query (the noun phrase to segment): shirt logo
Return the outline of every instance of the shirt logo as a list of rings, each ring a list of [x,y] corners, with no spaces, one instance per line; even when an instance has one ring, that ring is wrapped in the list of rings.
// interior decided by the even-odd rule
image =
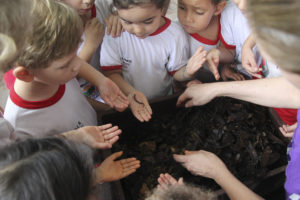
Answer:
[[[122,57],[121,59],[123,63],[128,65],[132,63],[132,60]]]

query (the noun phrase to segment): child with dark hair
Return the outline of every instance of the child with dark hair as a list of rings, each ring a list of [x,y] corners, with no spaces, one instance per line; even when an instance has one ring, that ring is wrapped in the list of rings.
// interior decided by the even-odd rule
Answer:
[[[130,108],[135,117],[142,122],[150,120],[152,113],[148,100],[158,97],[172,94],[172,80],[184,81],[193,77],[194,73],[200,68],[205,60],[206,53],[201,47],[192,58],[188,62],[188,43],[183,29],[177,24],[163,16],[163,9],[167,2],[164,0],[114,0],[113,3],[116,9],[124,30],[120,37],[114,38],[106,35],[103,40],[100,56],[100,62],[101,68],[107,76],[111,78],[120,88],[128,98]]]
[[[113,161],[123,153],[119,152],[112,155],[105,160],[102,165],[96,168],[93,167],[92,150],[88,147],[79,143],[74,143],[60,138],[45,138],[43,139],[28,139],[24,141],[16,143],[8,147],[1,149],[0,154],[0,199],[11,199],[20,200],[24,199],[47,200],[56,200],[60,199],[69,200],[87,200],[94,185],[101,182],[117,180],[126,176],[134,172],[139,165],[139,161],[134,158],[124,159],[117,161]]]

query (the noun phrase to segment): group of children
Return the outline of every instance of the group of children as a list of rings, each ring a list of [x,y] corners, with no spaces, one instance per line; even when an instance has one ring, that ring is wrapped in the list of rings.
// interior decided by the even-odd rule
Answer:
[[[5,109],[4,118],[9,122],[8,129],[13,133],[8,139],[53,136],[76,129],[81,130],[86,126],[97,126],[98,122],[96,112],[91,105],[96,106],[104,102],[119,111],[124,111],[128,106],[139,121],[143,122],[151,120],[152,111],[149,101],[157,97],[169,95],[174,92],[174,81],[185,82],[195,79],[188,86],[202,82],[213,82],[220,79],[227,80],[243,80],[261,76],[268,77],[281,75],[276,66],[263,59],[256,47],[245,15],[246,13],[242,5],[244,1],[233,2],[224,0],[178,0],[178,22],[174,22],[163,15],[169,1],[163,0],[113,0],[113,9],[106,0],[42,0],[34,3],[32,17],[32,27],[26,39],[14,68],[5,75],[5,79],[10,92]],[[101,127],[102,143],[107,139],[110,147],[118,138],[121,130],[108,124]],[[115,178],[105,178],[100,181],[116,180],[132,173],[140,166],[138,161],[134,158],[120,160],[120,163],[128,163],[120,170],[125,169],[126,173]],[[296,110],[277,112],[283,116],[287,114],[293,119],[285,121],[288,125],[296,124]],[[106,158],[99,167],[99,171],[111,170],[104,163],[111,162],[122,154],[118,153]],[[282,131],[287,133],[287,126],[282,127]]]

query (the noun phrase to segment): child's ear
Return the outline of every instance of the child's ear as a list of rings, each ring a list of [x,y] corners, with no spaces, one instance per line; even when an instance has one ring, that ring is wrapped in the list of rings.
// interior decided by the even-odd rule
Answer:
[[[28,69],[22,66],[18,66],[14,68],[13,72],[14,76],[18,79],[26,82],[30,82],[33,81],[34,77],[34,76],[31,70]]]
[[[222,1],[220,2],[216,5],[216,9],[214,15],[218,15],[221,14],[221,13],[226,5],[226,1]]]

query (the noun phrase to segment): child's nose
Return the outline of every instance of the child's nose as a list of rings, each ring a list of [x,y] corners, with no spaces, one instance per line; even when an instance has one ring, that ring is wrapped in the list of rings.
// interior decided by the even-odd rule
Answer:
[[[135,26],[134,29],[134,33],[137,35],[141,36],[144,32],[144,30],[142,26]]]
[[[187,12],[186,17],[185,17],[187,22],[193,22],[193,14],[191,12]]]

